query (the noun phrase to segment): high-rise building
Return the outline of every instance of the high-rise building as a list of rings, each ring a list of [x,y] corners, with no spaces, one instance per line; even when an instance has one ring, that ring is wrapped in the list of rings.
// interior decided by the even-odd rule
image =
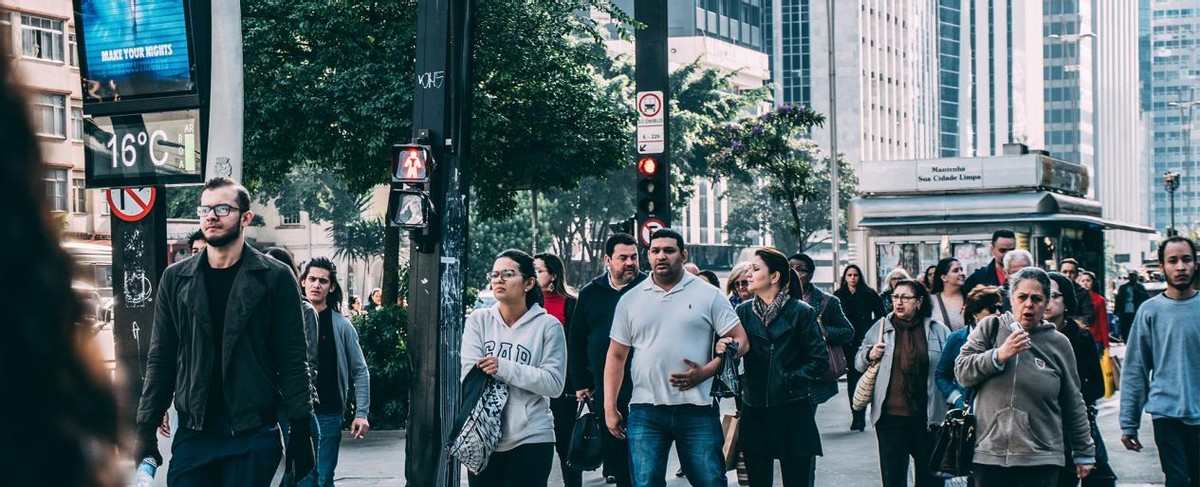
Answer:
[[[1181,174],[1180,186],[1174,193],[1176,228],[1184,235],[1192,235],[1200,221],[1200,165],[1197,160],[1196,141],[1197,131],[1192,130],[1200,114],[1200,50],[1200,6],[1193,0],[1155,0],[1150,3],[1149,42],[1148,53],[1150,68],[1150,93],[1149,102],[1153,167],[1153,178],[1149,183],[1153,191],[1152,215],[1155,227],[1165,232],[1171,221],[1169,194],[1162,185],[1161,175],[1168,170]]]
[[[1092,196],[1101,202],[1104,219],[1144,227],[1150,224],[1149,208],[1150,184],[1148,180],[1149,164],[1145,148],[1145,122],[1141,108],[1141,85],[1139,80],[1138,5],[1132,2],[1095,1],[1092,5],[1091,41],[1082,41],[1094,45],[1092,107],[1093,151]],[[1117,225],[1110,228],[1105,237],[1116,264],[1139,265],[1150,249],[1147,233],[1128,231],[1128,226]],[[1083,90],[1084,102],[1088,94]]]
[[[1093,32],[1094,15],[1091,2],[1071,0],[1044,0],[1043,5],[1044,64],[1045,148],[1056,158],[1086,166],[1094,175],[1095,139],[1093,95],[1095,90],[1097,33]]]
[[[84,120],[72,4],[71,0],[0,0],[0,35],[12,51],[4,54],[13,59],[18,82],[25,87],[42,157],[45,162],[45,183],[49,209],[62,220],[66,232],[73,237],[90,238],[109,234],[109,220],[101,191],[85,189],[83,146]]]
[[[1002,153],[1004,143],[1020,142],[1034,148],[1043,148],[1042,11],[1040,3],[1011,0],[865,0],[858,2],[834,2],[834,49],[838,150],[858,168],[865,161],[946,156],[988,156]],[[768,53],[772,63],[771,75],[777,82],[777,103],[806,103],[821,113],[830,114],[829,89],[830,44],[828,2],[821,0],[774,0],[764,3]],[[813,131],[814,140],[827,146],[829,124]]]

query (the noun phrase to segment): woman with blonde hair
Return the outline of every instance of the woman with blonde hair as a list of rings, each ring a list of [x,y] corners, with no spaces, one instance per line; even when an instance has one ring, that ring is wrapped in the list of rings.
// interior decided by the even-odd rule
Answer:
[[[886,276],[881,285],[881,289],[879,292],[883,302],[884,308],[887,312],[891,312],[893,305],[891,297],[892,292],[899,281],[912,279],[904,268],[898,267],[891,270]]]
[[[746,287],[748,283],[744,276],[749,266],[749,262],[740,262],[732,268],[725,287],[725,292],[732,306],[736,307],[753,296]]]

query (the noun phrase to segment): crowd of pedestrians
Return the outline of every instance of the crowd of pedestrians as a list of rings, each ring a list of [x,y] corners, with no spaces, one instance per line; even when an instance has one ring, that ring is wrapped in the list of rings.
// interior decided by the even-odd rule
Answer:
[[[1138,453],[1143,414],[1149,414],[1167,487],[1200,486],[1200,380],[1192,357],[1200,347],[1196,244],[1183,236],[1166,238],[1156,251],[1167,289],[1152,298],[1133,272],[1113,299],[1118,328],[1111,331],[1103,284],[1071,258],[1058,262],[1058,272],[1044,272],[1008,229],[996,231],[991,240],[992,260],[967,276],[960,261],[945,258],[913,280],[902,268],[888,272],[879,294],[868,285],[860,267],[848,266],[832,294],[812,284],[816,264],[810,256],[761,247],[735,269],[723,289],[713,272],[686,268],[688,253],[681,234],[664,228],[650,235],[644,274],[634,237],[617,233],[604,244],[604,271],[575,294],[559,257],[510,249],[496,256],[487,277],[497,302],[467,318],[460,354],[462,376],[482,374],[504,391],[503,407],[496,407],[498,429],[484,466],[468,475],[471,486],[534,487],[547,484],[557,450],[565,485],[580,485],[580,472],[563,460],[578,402],[590,402],[601,421],[603,469],[610,484],[663,486],[669,449],[676,446],[687,481],[696,486],[726,486],[727,455],[713,379],[736,356],[741,362],[736,399],[740,414],[738,442],[749,486],[773,486],[776,461],[785,486],[814,485],[816,457],[824,453],[814,411],[837,393],[839,357],[851,363],[848,390],[870,382],[867,407],[850,418],[850,430],[877,432],[880,484],[907,485],[911,460],[917,486],[940,486],[946,480],[928,464],[938,427],[948,409],[970,407],[978,423],[970,479],[977,486],[1113,485],[1115,477],[1096,424],[1095,404],[1105,393],[1099,364],[1115,336],[1126,343],[1119,416],[1122,446]],[[30,405],[1,423],[5,485],[119,486],[126,482],[116,456],[132,449],[138,459],[161,464],[157,433],[172,434],[169,486],[268,486],[282,459],[288,484],[332,485],[346,414],[351,438],[362,438],[370,429],[370,380],[358,337],[347,317],[383,307],[381,290],[349,301],[344,315],[336,267],[328,258],[311,258],[300,271],[286,250],[261,252],[246,242],[243,229],[253,221],[249,193],[239,182],[219,177],[206,182],[197,209],[202,229],[188,241],[193,256],[169,267],[158,282],[150,347],[135,425],[122,423],[117,392],[81,327],[82,304],[71,288],[71,266],[46,203],[43,169],[25,101],[11,82],[8,63],[0,64],[0,188],[10,209],[0,214],[0,251],[22,256],[12,264],[23,285],[9,287],[17,302],[0,349],[0,386]],[[177,417],[162,426],[171,404]]]

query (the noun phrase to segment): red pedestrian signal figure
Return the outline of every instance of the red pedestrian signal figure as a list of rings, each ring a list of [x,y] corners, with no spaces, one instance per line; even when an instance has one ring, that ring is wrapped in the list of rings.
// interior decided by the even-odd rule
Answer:
[[[400,183],[424,183],[428,181],[429,173],[429,152],[426,147],[418,145],[404,145],[397,155],[393,167],[393,182]]]

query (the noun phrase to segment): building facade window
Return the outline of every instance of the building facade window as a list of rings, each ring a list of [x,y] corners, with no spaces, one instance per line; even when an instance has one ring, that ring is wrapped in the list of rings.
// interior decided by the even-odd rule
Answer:
[[[281,212],[280,217],[281,221],[281,225],[292,226],[301,225],[301,216],[299,210],[293,214],[286,214]]]
[[[40,135],[66,137],[66,95],[39,93],[33,96],[35,132]]]
[[[45,186],[47,201],[51,211],[65,212],[68,211],[68,169],[48,168],[46,171],[45,182]]]
[[[67,52],[69,65],[75,67],[79,67],[78,58],[78,52],[76,36],[75,34],[69,34],[68,39]]]
[[[22,56],[45,60],[63,62],[64,46],[64,21],[29,15],[22,15]]]
[[[83,140],[84,132],[84,119],[82,109],[78,107],[71,107],[71,139],[76,140]]]
[[[72,187],[74,194],[74,204],[72,209],[74,213],[87,213],[88,194],[85,184],[85,179],[81,178],[72,179]]]

